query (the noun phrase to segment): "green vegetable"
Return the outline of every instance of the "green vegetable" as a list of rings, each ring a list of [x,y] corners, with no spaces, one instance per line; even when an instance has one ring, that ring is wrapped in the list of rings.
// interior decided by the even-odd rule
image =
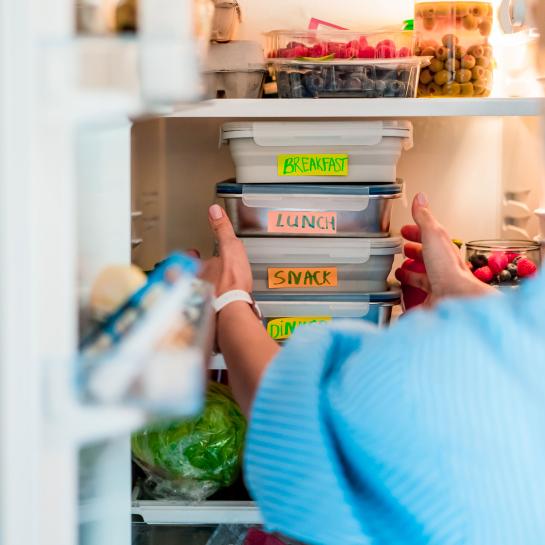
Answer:
[[[228,388],[216,383],[210,383],[208,388],[205,407],[202,414],[197,419],[178,421],[172,421],[152,426],[132,436],[132,451],[135,462],[143,468],[148,477],[146,488],[156,497],[175,497],[191,500],[204,500],[221,488],[232,485],[239,474],[246,427],[246,421]]]

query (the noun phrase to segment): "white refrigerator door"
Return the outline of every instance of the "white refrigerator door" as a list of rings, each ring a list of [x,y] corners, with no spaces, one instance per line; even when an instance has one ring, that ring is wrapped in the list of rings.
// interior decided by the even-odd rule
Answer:
[[[160,6],[162,17],[143,20],[140,39],[111,37],[85,38],[74,35],[75,0],[0,0],[0,544],[11,545],[130,544],[130,433],[145,423],[145,413],[124,406],[88,407],[77,400],[74,376],[78,356],[80,300],[85,298],[93,274],[107,263],[129,263],[131,247],[130,141],[129,114],[140,111],[144,103],[164,106],[165,101],[196,100],[200,91],[197,48],[192,35],[192,0],[140,0],[144,14]],[[129,75],[120,82],[119,73],[101,68],[119,54]],[[162,26],[178,21],[180,31],[156,42]],[[152,69],[140,60],[157,58],[159,49],[166,54],[160,68],[155,61]]]

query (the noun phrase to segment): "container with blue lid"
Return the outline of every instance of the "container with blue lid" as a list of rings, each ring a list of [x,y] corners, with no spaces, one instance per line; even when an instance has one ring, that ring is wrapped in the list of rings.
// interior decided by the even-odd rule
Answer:
[[[394,307],[400,305],[401,299],[399,290],[392,289],[388,291],[376,293],[315,293],[303,294],[255,293],[254,296],[262,312],[264,324],[270,336],[274,339],[281,342],[289,338],[295,329],[303,325],[318,323],[328,323],[332,321],[345,319],[369,322],[379,326],[385,326],[389,324]]]
[[[389,236],[391,214],[394,201],[402,196],[404,183],[400,180],[393,184],[375,183],[317,184],[239,184],[230,180],[217,185],[217,197],[224,200],[224,205],[238,236],[283,237],[383,237]]]

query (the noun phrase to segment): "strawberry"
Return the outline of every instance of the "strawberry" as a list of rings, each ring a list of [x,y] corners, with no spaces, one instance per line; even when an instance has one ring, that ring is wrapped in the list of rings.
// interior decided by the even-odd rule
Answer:
[[[526,258],[521,258],[517,264],[517,272],[519,277],[522,278],[529,277],[535,275],[537,271],[537,266],[533,262]]]
[[[492,282],[494,275],[490,267],[489,266],[485,266],[473,271],[474,276],[483,282],[488,284]]]
[[[508,258],[505,252],[493,252],[488,259],[488,265],[494,274],[496,275],[502,272],[507,266],[509,262]]]
[[[407,47],[401,47],[398,52],[398,57],[407,57],[411,56],[411,52],[409,48]]]
[[[361,47],[358,54],[358,58],[375,58],[375,50],[376,49],[371,46],[366,46],[362,48]]]
[[[368,46],[368,42],[366,37],[364,36],[360,36],[359,41],[359,48],[362,49]]]
[[[386,59],[387,58],[395,58],[396,54],[396,50],[395,46],[387,45],[382,44],[382,41],[381,44],[377,45],[376,51],[377,53],[377,57],[380,58]],[[387,41],[386,39],[385,42]]]
[[[512,263],[516,258],[520,256],[521,255],[517,252],[507,252],[506,255],[509,263]]]
[[[405,310],[408,310],[418,306],[424,303],[428,296],[426,292],[415,287],[404,284],[402,284],[403,299]],[[412,272],[421,273],[426,273],[425,265],[421,262],[410,259],[406,259],[401,268]]]

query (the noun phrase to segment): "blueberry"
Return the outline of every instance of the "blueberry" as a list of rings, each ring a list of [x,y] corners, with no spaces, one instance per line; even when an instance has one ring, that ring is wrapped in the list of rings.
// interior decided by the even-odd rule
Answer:
[[[362,89],[362,80],[357,77],[353,75],[345,80],[344,84],[344,88],[345,90],[354,91],[361,91]]]
[[[478,253],[472,255],[469,260],[475,270],[488,265],[488,261],[487,257],[483,254],[478,254]]]
[[[291,89],[291,94],[292,98],[303,98],[304,94],[304,90],[303,85],[301,79],[301,73],[293,72],[289,74],[290,85]]]
[[[375,93],[377,97],[380,97],[385,96],[386,86],[386,82],[382,80],[378,80],[376,81],[375,82]]]
[[[336,89],[335,80],[335,66],[328,66],[324,68],[323,72],[324,86],[324,90],[329,91],[333,91]]]
[[[511,263],[507,265],[506,270],[510,273],[513,278],[517,276],[518,274],[518,268],[516,264],[512,263]]]
[[[404,96],[405,92],[405,86],[402,81],[396,80],[387,82],[386,92],[391,96],[396,97]]]
[[[507,270],[503,270],[499,275],[498,279],[500,283],[510,282],[512,280],[512,276],[510,272]]]
[[[290,82],[288,73],[284,71],[280,71],[277,75],[277,81],[278,93],[281,98],[291,98],[291,93]]]
[[[307,90],[312,97],[317,97],[324,88],[324,80],[318,73],[310,72],[304,75],[304,84]]]
[[[344,88],[344,80],[339,76],[341,75],[337,75],[335,79],[335,90],[340,90]]]
[[[397,71],[393,70],[377,68],[376,71],[376,77],[387,81],[392,80],[396,80],[397,78]]]

